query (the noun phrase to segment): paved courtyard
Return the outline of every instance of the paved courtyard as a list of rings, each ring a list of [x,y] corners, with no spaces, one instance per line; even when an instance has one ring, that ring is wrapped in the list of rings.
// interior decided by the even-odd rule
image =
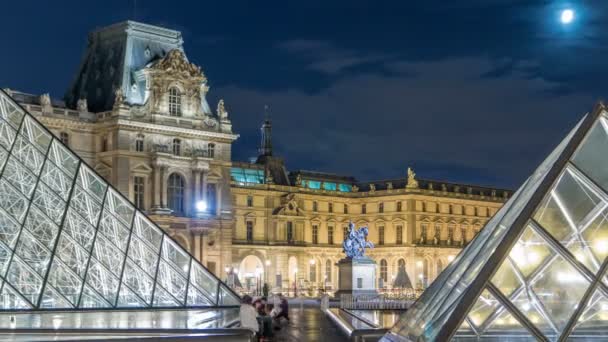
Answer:
[[[275,336],[272,341],[282,342],[319,341],[349,341],[325,315],[318,307],[305,306],[301,310],[299,306],[291,303],[289,313],[291,321],[289,324],[283,323],[280,331],[275,331]]]

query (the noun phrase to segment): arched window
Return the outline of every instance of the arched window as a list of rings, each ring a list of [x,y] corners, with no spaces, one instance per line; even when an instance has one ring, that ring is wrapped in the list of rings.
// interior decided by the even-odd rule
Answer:
[[[209,158],[214,158],[215,150],[215,144],[213,143],[209,143],[207,146],[207,154]]]
[[[183,213],[184,205],[184,192],[185,184],[183,177],[176,173],[174,173],[169,176],[167,186],[167,203],[169,208],[174,212],[178,214]]]
[[[138,134],[135,141],[135,151],[138,152],[143,152],[144,150],[144,136],[140,134]]]
[[[172,146],[172,151],[174,155],[179,156],[181,153],[181,140],[179,139],[173,139]]]
[[[172,116],[181,116],[181,95],[179,89],[176,87],[171,87],[169,90],[169,114]]]
[[[384,259],[383,258],[380,262],[380,277],[384,283],[386,283],[388,279],[388,268],[387,261]]]
[[[331,282],[332,280],[332,265],[331,260],[327,260],[326,262],[325,269],[325,281],[327,282]]]
[[[67,146],[69,146],[69,136],[67,132],[61,132],[60,135],[60,139],[63,144]]]

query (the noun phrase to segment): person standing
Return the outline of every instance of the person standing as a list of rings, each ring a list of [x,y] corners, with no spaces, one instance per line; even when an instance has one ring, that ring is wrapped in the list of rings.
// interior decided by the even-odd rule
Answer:
[[[256,310],[252,304],[252,298],[248,295],[243,296],[239,312],[239,316],[241,324],[241,327],[253,330],[257,334],[259,331],[259,326],[257,318],[258,314]]]

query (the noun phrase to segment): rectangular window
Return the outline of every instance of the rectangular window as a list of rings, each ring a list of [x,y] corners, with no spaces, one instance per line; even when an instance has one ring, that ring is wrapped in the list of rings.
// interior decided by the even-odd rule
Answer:
[[[331,213],[333,213],[333,203],[328,203],[328,211]]]
[[[135,144],[135,148],[136,152],[143,152],[144,150],[144,143],[143,139],[139,138],[138,137]]]
[[[384,211],[384,203],[379,203],[379,213],[383,213]]]
[[[317,225],[313,225],[312,228],[312,243],[316,245],[317,243],[318,245],[318,227]]]
[[[346,227],[343,227],[343,239],[346,240],[348,236],[348,228],[349,230],[348,226],[344,226]]]
[[[107,137],[104,136],[102,139],[101,150],[101,152],[106,152],[108,149],[108,141]]]
[[[399,212],[403,211],[402,210],[402,202],[398,201],[400,202],[397,202],[397,207],[396,211]]]
[[[143,210],[144,208],[144,177],[139,176],[135,176],[133,179],[134,193],[134,203],[136,207]]]
[[[248,242],[252,242],[253,240],[253,222],[251,221],[247,221],[246,224],[246,238]]]
[[[312,263],[311,265],[310,263],[309,276],[309,281],[312,282],[316,282],[316,263]]]
[[[330,226],[328,228],[328,237],[327,235],[328,244],[332,244],[334,243],[333,232],[334,234],[333,228],[334,227]]]
[[[317,212],[318,208],[318,203],[315,201],[313,201],[313,212]]]
[[[253,196],[247,196],[247,205],[248,207],[252,207],[253,205]]]
[[[379,236],[378,244],[380,245],[384,245],[385,237],[385,230],[383,226],[380,226],[378,230]]]
[[[286,226],[287,234],[287,241],[290,243],[292,243],[294,239],[293,224],[292,222],[287,222]]]
[[[68,133],[64,132],[61,132],[60,135],[60,139],[63,144],[67,146],[69,146],[69,137]]]
[[[344,214],[348,214],[348,205],[346,204],[344,204],[343,209]]]
[[[397,226],[396,227],[396,244],[402,244],[403,242],[403,226],[399,225]]]
[[[366,214],[366,204],[362,204],[361,211],[362,214]]]

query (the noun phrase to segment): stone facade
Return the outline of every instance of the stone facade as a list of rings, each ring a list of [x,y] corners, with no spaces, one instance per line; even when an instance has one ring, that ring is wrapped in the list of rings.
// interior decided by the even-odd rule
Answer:
[[[208,81],[200,67],[188,61],[182,46],[181,33],[140,23],[124,22],[90,34],[88,50],[74,83],[63,101],[54,100],[47,94],[37,96],[9,90],[10,94],[118,189],[127,196],[212,271],[224,279],[227,271],[240,270],[239,279],[244,286],[250,286],[261,278],[273,287],[290,288],[294,286],[336,287],[338,279],[336,264],[343,256],[341,249],[344,228],[351,219],[356,225],[370,227],[370,239],[377,247],[368,253],[376,262],[379,287],[390,287],[400,263],[404,264],[412,283],[420,287],[427,286],[501,206],[509,195],[505,190],[493,189],[417,179],[411,168],[401,179],[362,183],[351,177],[287,170],[280,159],[272,156],[270,120],[264,122],[260,157],[256,163],[232,162],[231,145],[238,137],[233,131],[226,104],[221,99],[214,113],[207,102]],[[255,181],[244,181],[238,172],[254,175]]]

